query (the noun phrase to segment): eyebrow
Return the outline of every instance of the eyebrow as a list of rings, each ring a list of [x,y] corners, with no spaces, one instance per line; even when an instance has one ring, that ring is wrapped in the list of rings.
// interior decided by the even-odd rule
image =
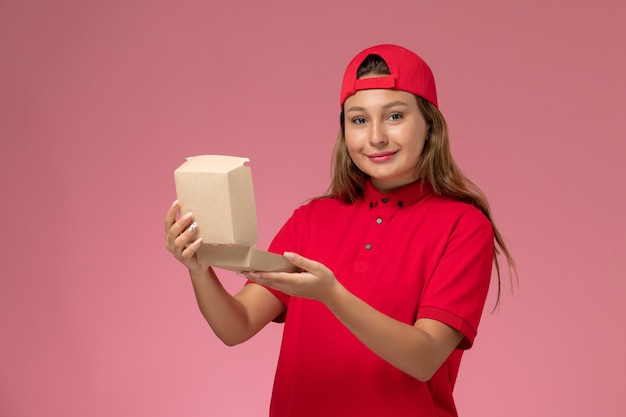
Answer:
[[[386,110],[397,106],[408,106],[408,104],[402,101],[394,101],[383,105],[382,109]],[[357,111],[363,111],[367,110],[363,107],[357,106],[352,106],[347,109],[346,108],[346,112]]]

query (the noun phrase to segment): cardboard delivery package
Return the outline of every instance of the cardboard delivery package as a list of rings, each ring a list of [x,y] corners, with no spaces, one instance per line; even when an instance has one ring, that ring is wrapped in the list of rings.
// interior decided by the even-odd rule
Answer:
[[[250,166],[245,165],[249,158],[218,155],[201,155],[188,158],[174,173],[176,192],[182,214],[192,212],[198,227],[198,232],[203,241],[197,252],[198,263],[232,271],[297,271],[296,267],[283,256],[253,248],[258,239],[255,199]]]

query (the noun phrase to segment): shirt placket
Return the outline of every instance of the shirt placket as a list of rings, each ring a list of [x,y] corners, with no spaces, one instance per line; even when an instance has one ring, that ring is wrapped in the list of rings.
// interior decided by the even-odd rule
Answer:
[[[370,210],[368,218],[368,232],[366,233],[357,257],[355,267],[356,272],[362,273],[366,271],[370,264],[371,260],[375,255],[379,247],[382,243],[382,238],[395,212],[402,204],[393,204],[392,200],[387,197],[382,197],[378,201],[370,203]]]

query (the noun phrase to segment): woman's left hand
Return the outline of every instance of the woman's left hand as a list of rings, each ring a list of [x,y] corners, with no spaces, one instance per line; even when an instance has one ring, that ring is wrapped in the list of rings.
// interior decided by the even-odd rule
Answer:
[[[332,271],[322,264],[318,262],[308,259],[298,254],[285,251],[284,255],[289,261],[302,270],[302,272],[291,273],[283,272],[242,272],[241,275],[257,283],[283,292],[291,296],[317,300],[325,303],[325,301],[339,285]]]

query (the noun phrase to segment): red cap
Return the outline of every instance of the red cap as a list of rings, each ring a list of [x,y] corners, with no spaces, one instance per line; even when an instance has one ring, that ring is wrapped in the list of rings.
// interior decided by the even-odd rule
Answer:
[[[386,44],[371,47],[357,54],[349,64],[344,75],[341,91],[340,102],[341,107],[348,97],[361,90],[372,89],[391,89],[409,92],[427,100],[436,106],[438,105],[434,78],[431,70],[423,59],[413,52],[401,46]],[[378,55],[386,62],[392,75],[372,78],[357,79],[358,68],[368,55]]]

